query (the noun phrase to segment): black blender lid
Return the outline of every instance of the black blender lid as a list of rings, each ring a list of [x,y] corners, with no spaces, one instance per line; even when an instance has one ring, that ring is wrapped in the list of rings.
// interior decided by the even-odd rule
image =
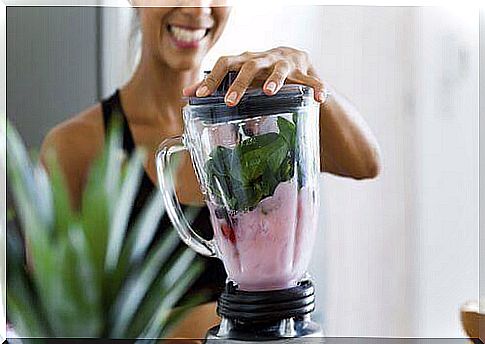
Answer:
[[[270,96],[266,95],[260,87],[247,90],[237,105],[232,107],[227,106],[224,101],[225,95],[230,86],[237,76],[237,72],[229,72],[225,77],[216,91],[210,95],[205,97],[199,97],[193,96],[188,98],[188,104],[186,107],[197,117],[215,122],[221,122],[230,119],[238,119],[258,116],[292,112],[297,108],[310,104],[313,100],[313,90],[307,86],[295,84],[286,84],[275,94]],[[210,73],[206,70],[205,74]]]

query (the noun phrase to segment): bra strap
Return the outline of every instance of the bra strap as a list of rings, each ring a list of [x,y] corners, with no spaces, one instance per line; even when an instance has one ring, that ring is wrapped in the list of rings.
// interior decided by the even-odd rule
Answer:
[[[121,120],[123,135],[123,149],[129,156],[134,151],[135,147],[134,141],[129,127],[127,122],[125,113],[122,107],[119,90],[118,88],[113,95],[107,99],[102,101],[102,112],[105,131],[105,136],[107,135],[111,124],[114,119],[117,118]]]

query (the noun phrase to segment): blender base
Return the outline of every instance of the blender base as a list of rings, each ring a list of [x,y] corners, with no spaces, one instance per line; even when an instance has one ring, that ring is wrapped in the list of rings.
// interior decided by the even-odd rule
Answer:
[[[250,342],[286,343],[324,343],[324,334],[320,326],[316,323],[312,321],[308,318],[302,319],[285,319],[280,321],[272,328],[267,328],[263,331],[246,331],[231,327],[225,330],[220,328],[228,325],[223,322],[209,330],[206,336],[205,343],[212,344],[221,343],[238,344],[236,343],[246,344]]]
[[[314,303],[315,299],[313,283],[309,279],[301,282],[295,287],[280,290],[253,292],[239,290],[231,281],[226,286],[225,290],[218,300],[217,312],[222,318],[221,324],[208,331],[205,343],[232,343],[269,342],[282,343],[299,341],[308,343],[310,338],[316,338],[310,342],[319,343],[323,342],[324,335],[320,326],[311,320],[311,314],[315,308]]]

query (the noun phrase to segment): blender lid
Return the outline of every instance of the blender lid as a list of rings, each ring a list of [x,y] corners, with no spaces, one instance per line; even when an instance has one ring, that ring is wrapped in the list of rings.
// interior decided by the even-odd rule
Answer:
[[[188,105],[184,108],[190,111],[193,116],[213,122],[218,122],[225,121],[229,119],[237,119],[290,112],[294,112],[297,108],[313,103],[313,89],[307,86],[295,84],[287,84],[281,87],[279,91],[275,94],[270,96],[266,95],[261,88],[251,88],[247,90],[237,105],[232,107],[227,106],[224,100],[225,94],[236,77],[238,72],[229,72],[225,77],[216,91],[210,95],[205,97],[188,96]],[[206,70],[205,74],[210,73]]]

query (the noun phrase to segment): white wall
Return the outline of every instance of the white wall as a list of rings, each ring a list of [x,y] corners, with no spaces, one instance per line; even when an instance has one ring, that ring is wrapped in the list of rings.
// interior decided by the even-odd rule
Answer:
[[[448,10],[427,8],[417,11],[416,19],[420,26],[420,33],[415,54],[417,68],[416,87],[416,181],[419,192],[414,202],[419,205],[416,216],[417,222],[413,232],[418,253],[415,275],[417,294],[417,311],[421,320],[417,325],[417,330],[424,335],[432,335],[436,332],[441,335],[453,334],[459,319],[458,309],[465,300],[478,300],[478,263],[479,257],[478,242],[478,145],[479,141],[478,82],[478,11],[469,11],[457,8]]]
[[[377,136],[382,149],[383,171],[377,180],[360,182],[328,175],[321,176],[322,190],[321,226],[311,269],[318,286],[318,307],[316,318],[324,323],[326,334],[333,336],[416,336],[451,337],[462,336],[459,320],[459,305],[478,296],[478,44],[477,17],[463,11],[449,11],[437,8],[343,7],[336,6],[271,8],[267,4],[256,8],[240,6],[234,9],[226,31],[205,61],[203,68],[210,69],[218,56],[285,45],[307,50],[320,74],[355,103]],[[111,49],[108,38],[104,64],[116,65],[123,57],[118,49]],[[104,75],[105,89],[112,91],[122,76],[111,73]],[[119,36],[114,35],[113,44],[120,46]]]
[[[479,279],[480,289],[480,295],[483,301],[485,298],[485,264],[482,264],[485,260],[485,228],[483,225],[483,219],[479,222],[480,232],[480,241],[479,245],[480,249],[480,261],[482,263],[479,269],[480,281]],[[480,175],[479,179],[483,181],[485,174],[485,145],[484,147],[485,140],[483,139],[485,132],[485,121],[481,120],[479,125],[480,129],[480,146],[481,146],[479,154],[480,158],[480,167],[479,165]],[[481,8],[480,13],[480,58],[479,65],[485,66],[485,8]],[[483,198],[485,194],[485,183],[482,182],[479,187],[480,191],[479,210],[480,215],[485,213],[485,203]],[[480,113],[481,115],[485,114],[485,87],[481,86],[480,91],[479,101]],[[485,80],[485,68],[480,68],[480,76],[479,78],[482,85]],[[482,301],[480,304],[480,311],[485,313],[485,305]]]

